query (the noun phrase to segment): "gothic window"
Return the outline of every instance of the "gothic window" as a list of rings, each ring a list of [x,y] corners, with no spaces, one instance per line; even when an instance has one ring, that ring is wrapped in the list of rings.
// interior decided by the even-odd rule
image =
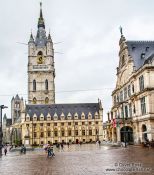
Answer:
[[[44,137],[44,134],[45,133],[41,132],[40,137]]]
[[[85,130],[82,130],[82,135],[85,135]]]
[[[124,101],[123,100],[123,91],[121,91],[120,94],[120,102]]]
[[[130,98],[131,94],[131,89],[129,84],[128,86],[128,95]]]
[[[139,83],[140,91],[144,90],[144,79],[143,75],[139,77]]]
[[[45,90],[48,90],[48,80],[46,78],[45,83]]]
[[[121,109],[121,118],[124,118],[124,110],[122,106]]]
[[[45,99],[45,104],[48,104],[49,102],[49,98],[47,96]]]
[[[134,84],[132,84],[132,91],[134,94]]]
[[[52,136],[51,135],[51,131],[48,131],[48,137]]]
[[[36,80],[33,80],[33,91],[36,91]]]
[[[71,134],[71,129],[69,129],[68,132],[68,136],[71,136],[72,132]]]
[[[61,132],[61,136],[64,137],[65,135],[65,131],[63,129]]]
[[[128,118],[128,106],[125,106],[125,118]]]
[[[56,130],[54,130],[54,136],[57,137],[58,135],[58,131]]]
[[[34,96],[33,100],[33,104],[36,104],[37,102],[37,100]]]
[[[117,102],[119,102],[119,96],[121,95],[117,94]]]
[[[124,100],[126,100],[127,96],[127,87],[125,87],[124,90]]]
[[[78,136],[78,130],[75,130],[75,136]]]
[[[123,67],[125,63],[125,56],[123,54],[121,62],[121,67]]]
[[[115,94],[114,99],[114,106],[116,103],[117,96]]]
[[[146,108],[145,97],[144,97],[140,99],[141,107],[141,114],[144,115],[146,114]]]
[[[132,117],[132,106],[130,102],[129,107],[129,117]]]
[[[89,135],[92,136],[92,130],[89,130]]]

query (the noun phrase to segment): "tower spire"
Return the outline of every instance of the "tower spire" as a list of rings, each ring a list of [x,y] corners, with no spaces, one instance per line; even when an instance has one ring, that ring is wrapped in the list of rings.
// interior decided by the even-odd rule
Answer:
[[[42,9],[42,2],[40,2],[40,18],[43,18]]]
[[[45,28],[44,20],[43,16],[42,7],[42,2],[40,2],[40,15],[38,21],[38,28],[41,27]]]
[[[120,26],[119,28],[121,36],[120,39],[119,43],[120,45],[123,41],[127,41],[126,40],[123,34],[123,28]]]

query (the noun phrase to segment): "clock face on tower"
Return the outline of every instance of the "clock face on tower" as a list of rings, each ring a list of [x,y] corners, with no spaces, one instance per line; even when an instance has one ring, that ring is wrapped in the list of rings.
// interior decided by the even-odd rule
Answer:
[[[42,55],[38,55],[37,60],[38,65],[39,64],[43,64],[43,56]]]

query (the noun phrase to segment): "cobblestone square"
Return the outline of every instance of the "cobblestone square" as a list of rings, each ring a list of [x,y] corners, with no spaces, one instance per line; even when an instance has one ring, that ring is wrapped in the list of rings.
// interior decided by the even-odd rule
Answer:
[[[64,150],[59,150],[55,148],[54,149],[56,156],[53,158],[47,158],[46,154],[43,150],[29,151],[24,155],[23,153],[22,155],[18,152],[10,152],[5,156],[3,155],[0,159],[0,175],[104,175],[108,175],[112,174],[116,175],[120,174],[121,175],[127,174],[134,175],[139,175],[154,174],[154,149],[149,149],[143,148],[139,146],[130,146],[126,148],[105,146],[98,146],[93,144],[91,145],[71,145],[70,147],[64,146]]]

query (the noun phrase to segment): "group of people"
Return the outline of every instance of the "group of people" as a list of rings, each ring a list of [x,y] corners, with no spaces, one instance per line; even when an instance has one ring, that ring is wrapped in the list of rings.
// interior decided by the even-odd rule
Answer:
[[[56,145],[56,149],[57,147],[59,149],[60,147],[62,151],[64,147],[64,144],[62,143],[57,143]]]
[[[48,144],[45,148],[46,154],[47,152],[47,157],[55,157],[55,155],[53,151],[53,145],[52,144]]]
[[[95,142],[97,143],[95,144],[100,146],[101,145],[101,141],[99,140],[98,140]]]
[[[153,148],[154,146],[154,142],[153,138],[150,142],[148,138],[147,137],[143,143],[142,143],[144,147],[146,147],[151,148],[149,147]]]

